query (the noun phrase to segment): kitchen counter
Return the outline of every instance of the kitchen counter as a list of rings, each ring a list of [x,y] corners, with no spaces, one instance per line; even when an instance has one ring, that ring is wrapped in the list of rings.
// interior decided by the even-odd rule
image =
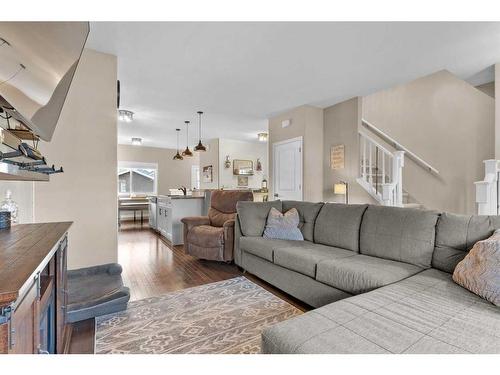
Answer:
[[[163,236],[174,245],[179,245],[183,243],[183,225],[181,221],[182,217],[195,216],[201,216],[204,212],[204,203],[205,205],[204,195],[197,194],[195,195],[175,195],[171,196],[159,195],[157,202],[157,229],[160,233]]]
[[[158,198],[162,198],[181,199],[203,199],[205,198],[205,194],[203,193],[195,193],[191,195],[158,195]]]
[[[169,195],[168,197],[172,199],[203,199],[205,198],[204,195],[199,196],[189,195],[184,196],[178,195]]]

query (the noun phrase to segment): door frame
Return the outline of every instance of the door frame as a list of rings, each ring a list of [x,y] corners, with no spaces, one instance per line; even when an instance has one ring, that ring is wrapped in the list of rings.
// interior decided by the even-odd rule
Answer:
[[[300,174],[300,197],[302,202],[304,199],[303,163],[304,163],[303,140],[302,136],[292,138],[281,141],[273,142],[272,145],[273,170],[272,183],[272,199],[275,200],[276,185],[277,187],[276,180],[276,169],[277,171],[276,164],[277,159],[276,156],[276,147],[284,144],[293,142],[300,141],[300,154],[301,154],[299,170]],[[277,198],[280,199],[280,197]]]

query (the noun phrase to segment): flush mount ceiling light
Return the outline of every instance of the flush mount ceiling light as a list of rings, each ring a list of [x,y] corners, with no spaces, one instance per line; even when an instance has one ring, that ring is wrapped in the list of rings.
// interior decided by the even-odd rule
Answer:
[[[133,120],[133,118],[134,112],[127,110],[118,110],[119,120],[121,121],[128,122],[132,122]]]
[[[267,142],[268,138],[268,134],[266,133],[258,133],[257,137],[260,142]]]
[[[194,151],[201,152],[202,152],[206,151],[206,147],[202,144],[202,132],[201,117],[203,113],[202,111],[198,111],[199,121],[199,143],[194,147]]]
[[[188,146],[189,142],[189,127],[190,121],[185,121],[186,127],[186,149],[182,152],[182,156],[191,157],[193,156],[193,154],[189,148]]]
[[[133,137],[131,140],[132,145],[137,146],[141,146],[142,144],[142,138],[137,137]]]
[[[179,133],[181,129],[177,128],[176,130],[177,134],[177,151],[173,158],[173,160],[183,160],[183,158],[179,152]]]

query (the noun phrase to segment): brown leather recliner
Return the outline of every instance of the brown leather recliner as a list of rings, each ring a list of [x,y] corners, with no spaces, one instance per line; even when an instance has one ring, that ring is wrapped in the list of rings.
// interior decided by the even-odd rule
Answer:
[[[213,260],[229,262],[233,260],[234,236],[234,225],[236,213],[236,203],[239,201],[253,201],[253,194],[249,191],[224,191],[218,190],[211,193],[211,206],[208,212],[208,216],[190,217],[186,217],[181,220],[184,225],[184,249],[186,253],[201,259]]]

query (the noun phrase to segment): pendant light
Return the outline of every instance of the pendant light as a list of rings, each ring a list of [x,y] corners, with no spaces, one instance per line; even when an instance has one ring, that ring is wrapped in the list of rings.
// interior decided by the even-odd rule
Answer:
[[[190,121],[185,121],[186,127],[186,149],[182,152],[182,156],[191,157],[193,156],[193,154],[189,148],[188,146],[189,142],[189,127]]]
[[[177,151],[173,158],[173,160],[183,160],[183,158],[179,152],[179,133],[181,129],[176,128],[177,136]]]
[[[198,111],[199,119],[199,144],[194,147],[194,151],[201,152],[202,152],[206,151],[206,147],[202,144],[202,138],[201,133],[202,135],[201,126],[201,116],[203,113],[202,111]]]

